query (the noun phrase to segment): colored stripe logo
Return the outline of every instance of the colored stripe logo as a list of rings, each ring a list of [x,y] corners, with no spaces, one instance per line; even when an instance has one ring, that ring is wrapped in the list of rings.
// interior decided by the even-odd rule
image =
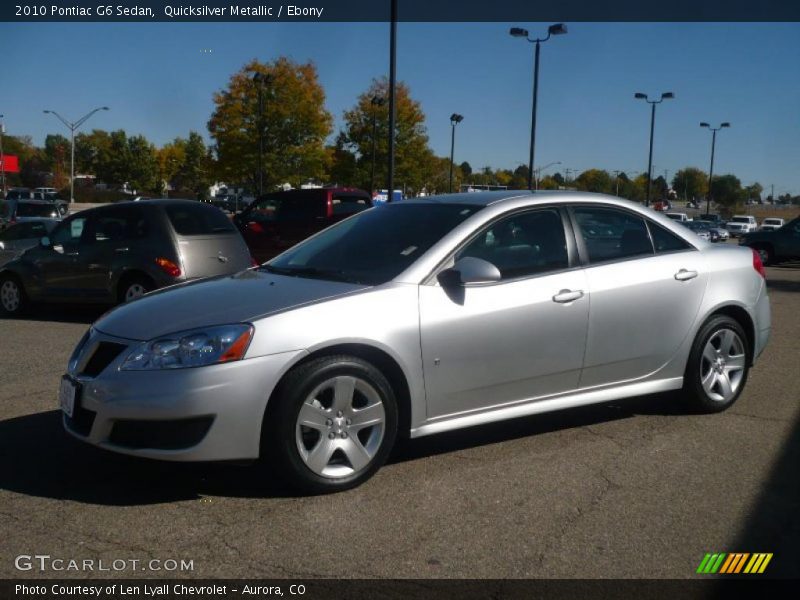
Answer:
[[[696,573],[703,574],[763,574],[774,553],[706,553],[703,559],[697,569]]]

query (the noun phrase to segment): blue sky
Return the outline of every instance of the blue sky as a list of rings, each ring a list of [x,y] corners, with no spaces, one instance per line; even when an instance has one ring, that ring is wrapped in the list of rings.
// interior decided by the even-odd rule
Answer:
[[[677,97],[658,106],[653,164],[660,175],[690,164],[707,170],[711,138],[697,123],[730,121],[733,127],[718,134],[715,173],[735,172],[746,185],[756,180],[778,192],[800,193],[800,24],[568,23],[569,32],[542,45],[536,166],[562,161],[555,169],[596,167],[629,172],[646,170],[649,108],[632,97],[637,90],[653,95],[672,90]],[[372,79],[388,71],[388,23],[275,23],[35,24],[1,23],[0,50],[6,58],[0,106],[9,134],[29,134],[40,144],[48,132],[64,132],[58,121],[40,111],[49,107],[74,120],[97,105],[109,105],[112,111],[96,115],[84,126],[141,133],[159,145],[194,128],[207,136],[205,125],[212,109],[212,93],[225,86],[229,76],[251,58],[267,61],[281,55],[316,62],[336,124]],[[532,46],[507,34],[509,26],[520,25],[544,33],[547,23],[400,23],[398,27],[398,77],[407,82],[424,109],[432,148],[442,156],[449,154],[449,115],[455,111],[466,117],[457,130],[456,161],[468,160],[472,166],[513,167],[527,162],[530,122]]]

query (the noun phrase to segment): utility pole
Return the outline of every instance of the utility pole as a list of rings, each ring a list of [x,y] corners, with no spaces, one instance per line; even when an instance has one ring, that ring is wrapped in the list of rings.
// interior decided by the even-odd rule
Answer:
[[[397,21],[397,6],[398,0],[391,0],[390,48],[389,90],[388,93],[389,97],[388,158],[387,197],[387,202],[393,201],[394,183],[394,173],[395,163],[394,159],[396,116],[396,47]]]

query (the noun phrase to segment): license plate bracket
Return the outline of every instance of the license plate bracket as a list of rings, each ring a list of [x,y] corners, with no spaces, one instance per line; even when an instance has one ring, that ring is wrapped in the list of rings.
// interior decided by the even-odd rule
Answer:
[[[59,404],[61,409],[67,417],[72,418],[79,403],[80,384],[73,379],[69,375],[64,375],[61,380],[58,395]]]

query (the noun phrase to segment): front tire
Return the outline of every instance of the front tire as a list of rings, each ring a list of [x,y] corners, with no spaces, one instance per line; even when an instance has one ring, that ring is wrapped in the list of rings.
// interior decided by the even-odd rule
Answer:
[[[18,278],[13,275],[5,275],[0,278],[0,314],[6,317],[17,317],[23,314],[28,306],[28,299],[23,286]]]
[[[685,373],[683,391],[692,408],[697,411],[707,413],[721,412],[731,406],[738,398],[745,387],[751,362],[751,351],[744,330],[736,320],[724,315],[718,315],[713,317],[702,327],[694,341]]]
[[[306,493],[331,493],[356,487],[371,477],[387,459],[396,438],[398,419],[397,403],[391,386],[384,375],[371,363],[354,356],[339,355],[322,357],[301,365],[289,372],[270,401],[262,429],[262,458],[276,463],[287,483]]]

